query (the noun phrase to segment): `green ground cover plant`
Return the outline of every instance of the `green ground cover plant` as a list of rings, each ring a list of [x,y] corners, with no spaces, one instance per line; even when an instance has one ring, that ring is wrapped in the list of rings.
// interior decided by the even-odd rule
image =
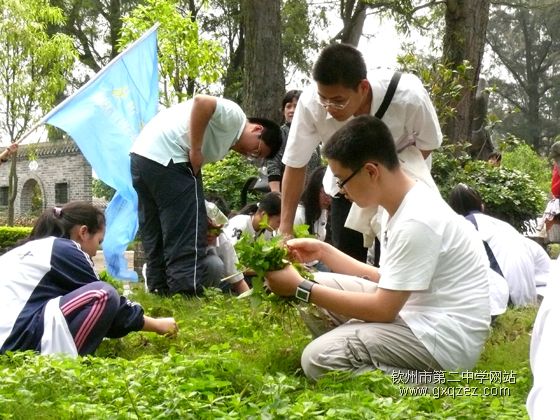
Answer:
[[[176,338],[171,339],[147,333],[133,333],[122,339],[104,341],[95,356],[75,359],[36,356],[30,353],[17,353],[0,356],[0,417],[17,419],[132,418],[184,418],[188,419],[241,418],[424,419],[487,419],[526,418],[525,401],[531,385],[531,376],[528,364],[530,332],[536,312],[534,308],[510,310],[498,319],[479,363],[473,371],[514,372],[515,383],[491,383],[502,395],[492,396],[439,396],[413,394],[408,387],[396,384],[390,376],[375,372],[355,377],[343,374],[329,376],[316,383],[309,382],[300,371],[300,353],[311,338],[293,306],[282,318],[271,316],[266,300],[255,309],[248,299],[241,299],[212,290],[202,298],[162,298],[144,293],[135,283],[132,298],[142,304],[148,314],[155,316],[175,316],[181,328]],[[450,389],[463,389],[474,384],[455,375],[460,381],[444,385]]]

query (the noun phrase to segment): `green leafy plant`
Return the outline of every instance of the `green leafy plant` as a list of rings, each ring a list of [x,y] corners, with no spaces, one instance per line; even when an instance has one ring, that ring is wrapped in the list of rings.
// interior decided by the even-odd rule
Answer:
[[[447,200],[450,192],[458,183],[465,183],[478,190],[485,206],[485,212],[509,223],[520,231],[524,229],[525,222],[538,216],[542,213],[546,200],[546,196],[530,176],[517,170],[504,167],[495,167],[484,161],[473,160],[469,158],[465,148],[469,145],[447,145],[433,153],[433,161],[432,174],[443,198]]]
[[[215,194],[221,197],[230,205],[231,209],[240,209],[241,205],[241,192],[245,184],[249,178],[257,176],[258,172],[258,168],[248,162],[246,158],[235,152],[230,152],[225,158],[217,162],[210,163],[205,165],[202,172],[203,182],[205,192]]]
[[[235,245],[236,252],[239,260],[238,266],[242,271],[250,270],[255,273],[252,279],[252,289],[241,296],[250,296],[254,306],[258,306],[263,300],[278,301],[287,301],[287,299],[276,296],[267,292],[264,285],[266,273],[283,269],[290,264],[297,270],[302,277],[313,281],[313,277],[309,270],[305,265],[293,260],[282,236],[278,235],[269,239],[262,235],[255,237],[245,233]],[[294,229],[295,233],[301,237],[309,235],[307,226],[301,225]],[[262,229],[270,229],[267,216],[265,215],[259,226]]]

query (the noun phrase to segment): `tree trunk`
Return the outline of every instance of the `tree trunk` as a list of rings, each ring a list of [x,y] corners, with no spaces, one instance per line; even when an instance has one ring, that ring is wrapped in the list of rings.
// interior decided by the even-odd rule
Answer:
[[[465,78],[461,81],[464,91],[455,105],[457,112],[455,118],[449,120],[444,132],[451,142],[470,141],[471,137],[474,100],[476,91],[484,49],[486,29],[488,23],[490,0],[448,0],[445,15],[446,26],[443,42],[443,62],[455,69],[459,69],[466,59],[473,69],[465,73]]]
[[[341,4],[342,9],[341,17],[343,21],[344,27],[340,35],[340,42],[352,45],[357,47],[363,32],[364,23],[366,18],[367,5],[361,1],[356,2],[354,1],[346,1]]]
[[[11,157],[9,176],[8,199],[8,213],[7,222],[8,226],[13,226],[15,219],[15,209],[14,207],[17,194],[18,181],[16,168],[17,162],[17,153],[13,153]]]
[[[263,117],[277,121],[281,121],[281,103],[285,88],[283,68],[281,40],[281,0],[243,0],[243,16],[246,31],[245,35],[244,84],[244,108],[247,115]]]

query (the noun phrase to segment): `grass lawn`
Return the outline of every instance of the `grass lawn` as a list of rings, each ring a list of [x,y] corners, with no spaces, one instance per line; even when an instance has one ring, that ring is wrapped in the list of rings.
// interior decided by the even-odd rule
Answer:
[[[94,357],[71,359],[36,356],[27,352],[0,356],[0,418],[32,419],[107,418],[244,418],[420,419],[424,418],[491,419],[527,418],[524,404],[532,382],[528,361],[530,333],[537,309],[510,310],[497,321],[478,365],[472,372],[474,377],[446,374],[446,383],[438,385],[438,393],[444,386],[446,395],[437,398],[392,382],[392,377],[376,372],[355,377],[342,374],[327,377],[316,383],[309,382],[300,371],[299,357],[310,337],[294,308],[280,309],[267,303],[253,308],[249,299],[241,300],[212,291],[203,299],[161,298],[146,294],[135,286],[132,298],[143,305],[147,314],[154,316],[174,316],[179,322],[180,332],[176,338],[170,339],[147,333],[135,333],[118,340],[105,340]]]

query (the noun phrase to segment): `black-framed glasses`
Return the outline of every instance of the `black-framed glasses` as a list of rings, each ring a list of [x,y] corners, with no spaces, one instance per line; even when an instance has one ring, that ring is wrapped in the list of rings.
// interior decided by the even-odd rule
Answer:
[[[350,175],[343,180],[338,180],[336,183],[339,189],[343,189],[346,184],[356,175],[360,172],[363,167],[363,165],[357,169],[353,171]]]
[[[337,110],[341,110],[345,108],[349,103],[350,102],[350,98],[344,101],[331,101],[323,98],[319,96],[318,101],[321,106],[326,109],[329,108]]]

